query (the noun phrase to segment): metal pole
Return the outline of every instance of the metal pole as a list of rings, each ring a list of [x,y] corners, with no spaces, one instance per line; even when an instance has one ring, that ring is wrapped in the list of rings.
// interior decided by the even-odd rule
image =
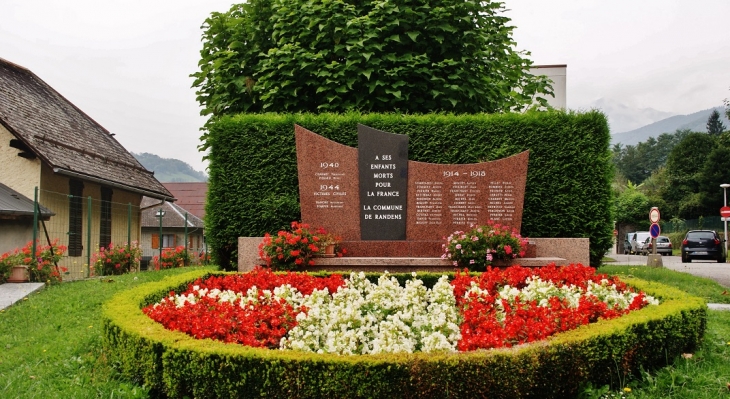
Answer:
[[[158,212],[159,218],[159,251],[158,266],[161,270],[162,268],[162,249],[163,245],[162,226],[163,211],[161,207]]]
[[[185,258],[188,259],[188,214],[186,211],[185,216],[184,235],[185,254],[186,254]],[[187,264],[184,266],[188,266]]]
[[[129,250],[131,243],[131,231],[132,211],[132,207],[131,203],[128,203],[128,236],[127,245]]]
[[[85,277],[89,278],[89,274],[91,266],[91,261],[90,263],[91,255],[91,240],[92,218],[92,197],[88,195],[87,200],[87,265],[89,265],[89,268],[87,268]]]
[[[725,242],[725,256],[727,256],[727,218],[722,218],[725,219],[725,235],[722,237]],[[727,205],[727,184],[723,184],[722,187],[723,195],[725,199],[723,203],[726,207]]]
[[[37,247],[38,225],[39,212],[38,195],[38,187],[36,186],[34,190],[34,214],[33,231],[32,254],[32,260],[37,261],[36,255]]]

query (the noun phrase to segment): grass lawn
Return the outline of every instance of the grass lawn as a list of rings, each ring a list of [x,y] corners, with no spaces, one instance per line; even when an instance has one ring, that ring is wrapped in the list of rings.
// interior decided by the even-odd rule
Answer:
[[[107,279],[70,282],[46,288],[0,313],[0,398],[148,398],[149,393],[146,388],[117,379],[101,350],[100,322],[101,318],[101,304],[116,293],[150,281],[155,281],[190,270],[190,268],[116,276]],[[730,312],[709,311],[708,330],[701,348],[689,358],[677,358],[671,366],[652,373],[645,373],[639,378],[623,382],[617,391],[608,391],[607,387],[586,388],[585,398],[612,397],[641,398],[730,398]],[[726,289],[709,280],[664,269],[623,266],[603,266],[598,271],[613,274],[630,274],[642,279],[653,280],[674,286],[717,303],[730,303],[729,298],[720,294]]]

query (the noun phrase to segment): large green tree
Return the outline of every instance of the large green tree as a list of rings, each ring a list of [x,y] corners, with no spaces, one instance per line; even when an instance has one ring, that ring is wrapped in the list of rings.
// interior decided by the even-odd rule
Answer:
[[[720,153],[710,157],[718,144],[718,139],[705,133],[690,133],[672,150],[667,162],[667,185],[662,193],[664,199],[670,207],[670,214],[686,219],[692,219],[714,213],[707,207],[708,201],[706,197],[710,192],[706,191],[709,186],[707,174],[714,167],[721,168],[722,164],[718,163]]]
[[[707,125],[707,132],[712,135],[718,135],[724,132],[726,127],[721,120],[720,114],[717,110],[713,110],[708,118]]]
[[[420,113],[444,111],[457,113],[500,112],[524,109],[536,101],[545,105],[544,95],[553,94],[548,79],[543,76],[532,76],[528,71],[532,64],[525,53],[516,50],[509,19],[503,15],[504,3],[497,1],[432,0],[252,0],[245,4],[234,5],[227,13],[213,13],[205,22],[199,72],[193,74],[203,114],[219,115],[243,112],[339,112],[348,110]]]

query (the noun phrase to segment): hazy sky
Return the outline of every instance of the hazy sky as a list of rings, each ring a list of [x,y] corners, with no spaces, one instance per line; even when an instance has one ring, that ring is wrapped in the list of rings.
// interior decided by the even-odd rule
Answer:
[[[197,148],[204,118],[200,116],[190,74],[197,71],[202,23],[212,11],[227,11],[234,2],[227,0],[81,0],[65,1],[43,0],[0,0],[0,57],[28,68],[111,132],[129,151],[154,153],[163,157],[181,159],[201,171],[205,167]],[[506,0],[507,14],[516,28],[514,36],[518,49],[531,51],[535,64],[567,64],[567,103],[569,108],[586,109],[598,98],[608,98],[629,106],[685,114],[721,105],[723,99],[730,96],[730,1],[726,0],[643,0],[639,1],[619,0]]]

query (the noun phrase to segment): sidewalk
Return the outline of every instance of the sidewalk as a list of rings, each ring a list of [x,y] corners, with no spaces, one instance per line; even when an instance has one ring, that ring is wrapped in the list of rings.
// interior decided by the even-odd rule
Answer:
[[[4,284],[0,284],[0,310],[3,310],[26,297],[30,294],[39,290],[46,285],[43,283],[6,283]]]

